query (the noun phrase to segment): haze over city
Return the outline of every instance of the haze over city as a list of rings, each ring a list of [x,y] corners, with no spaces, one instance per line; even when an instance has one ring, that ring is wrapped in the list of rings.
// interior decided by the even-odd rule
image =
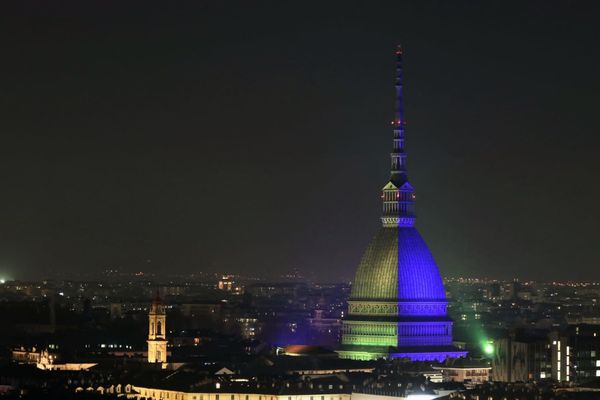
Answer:
[[[445,276],[550,279],[600,279],[596,251],[599,190],[594,138],[600,128],[595,107],[599,87],[597,5],[592,2],[329,2],[310,5],[285,2],[195,2],[177,3],[92,1],[51,3],[3,2],[0,14],[3,80],[0,111],[2,195],[0,199],[0,272],[3,277],[25,279],[84,272],[97,274],[107,268],[134,271],[186,273],[229,271],[274,276],[296,268],[321,280],[350,280],[364,248],[378,227],[380,186],[387,180],[393,93],[389,85],[394,75],[392,50],[400,42],[405,50],[405,102],[409,173],[418,197],[418,224]]]

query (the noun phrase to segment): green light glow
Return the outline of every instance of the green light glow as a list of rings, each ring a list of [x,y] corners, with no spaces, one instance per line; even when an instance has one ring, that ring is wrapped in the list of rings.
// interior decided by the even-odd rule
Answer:
[[[483,352],[487,355],[492,355],[494,352],[494,346],[492,341],[488,341],[483,344]]]

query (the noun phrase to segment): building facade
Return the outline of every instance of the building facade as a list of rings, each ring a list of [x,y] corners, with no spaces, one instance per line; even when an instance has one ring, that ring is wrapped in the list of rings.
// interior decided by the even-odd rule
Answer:
[[[407,176],[407,155],[405,151],[405,126],[402,93],[402,51],[399,47],[396,53],[396,104],[395,117],[392,122],[393,132],[393,149],[391,155],[391,177],[382,190],[383,214],[381,218],[381,226],[374,239],[367,248],[359,265],[354,279],[348,304],[348,316],[343,320],[342,345],[338,352],[341,357],[356,359],[376,359],[382,357],[408,358],[412,360],[435,360],[442,361],[448,357],[459,357],[467,354],[452,345],[452,321],[447,315],[447,303],[443,283],[435,261],[425,242],[415,227],[414,205],[416,196]]]
[[[542,379],[552,379],[564,382],[583,382],[600,376],[600,327],[596,325],[575,325],[569,326],[564,330],[547,332],[542,336],[533,337],[528,335],[520,335],[512,334],[508,337],[495,340],[495,347],[492,367],[492,380],[506,382],[523,382],[536,381]]]

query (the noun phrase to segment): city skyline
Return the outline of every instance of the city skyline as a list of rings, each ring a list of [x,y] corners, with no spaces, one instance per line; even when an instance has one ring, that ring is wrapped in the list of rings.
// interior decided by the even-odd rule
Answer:
[[[135,8],[131,5],[107,6],[92,2],[71,8],[58,6],[32,11],[21,5],[2,13],[6,61],[0,69],[10,80],[4,84],[0,128],[6,140],[1,162],[5,191],[1,199],[0,276],[19,279],[43,278],[49,271],[69,275],[81,270],[101,272],[107,267],[128,271],[193,273],[197,271],[275,275],[294,268],[330,280],[350,280],[364,247],[377,231],[379,182],[386,180],[393,93],[393,48],[401,42],[408,56],[405,69],[406,113],[411,181],[417,189],[418,226],[437,260],[442,275],[557,280],[600,280],[594,249],[598,168],[594,162],[593,140],[599,125],[593,109],[600,82],[595,72],[600,56],[591,6],[554,2],[496,5],[425,4],[321,6],[315,15],[310,9],[272,3],[231,8],[213,4]]]

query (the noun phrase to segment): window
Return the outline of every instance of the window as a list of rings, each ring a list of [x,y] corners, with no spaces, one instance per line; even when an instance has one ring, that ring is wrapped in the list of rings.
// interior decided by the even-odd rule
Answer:
[[[230,397],[231,400],[234,400],[234,396],[233,393]]]
[[[157,323],[157,335],[162,335],[162,324],[160,320]]]

